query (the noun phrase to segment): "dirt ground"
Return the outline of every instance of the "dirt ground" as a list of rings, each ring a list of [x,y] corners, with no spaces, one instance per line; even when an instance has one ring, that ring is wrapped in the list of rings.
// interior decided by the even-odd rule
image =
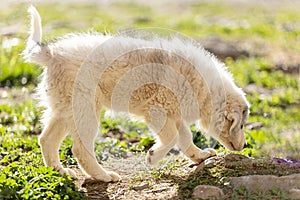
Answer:
[[[188,174],[192,172],[194,168],[190,168],[191,163],[181,157],[178,157],[174,155],[170,155],[167,159],[164,160],[162,165],[155,167],[148,166],[145,161],[145,155],[138,154],[134,154],[125,159],[119,158],[115,158],[111,159],[107,162],[103,163],[106,169],[118,172],[122,177],[122,181],[115,183],[106,183],[89,180],[85,180],[84,176],[80,176],[76,183],[79,188],[86,192],[88,199],[138,199],[142,200],[147,199],[180,199],[178,196],[178,189],[180,182],[187,178]],[[168,165],[172,165],[172,169],[168,169]],[[176,160],[180,161],[176,164]]]
[[[145,155],[136,154],[124,159],[120,159],[114,158],[103,164],[108,169],[116,171],[122,176],[122,181],[115,183],[106,183],[89,180],[85,180],[84,176],[80,176],[76,183],[78,187],[86,193],[88,199],[137,199],[141,200],[152,199],[186,199],[190,194],[191,190],[189,184],[194,184],[199,178],[199,185],[202,181],[207,184],[216,184],[220,187],[226,192],[224,199],[232,199],[236,191],[225,187],[227,179],[231,176],[235,176],[256,174],[276,174],[279,170],[283,173],[290,172],[287,174],[300,173],[300,162],[295,166],[291,166],[283,164],[274,164],[273,161],[261,161],[252,159],[253,162],[240,162],[240,160],[228,161],[224,160],[225,154],[221,154],[213,159],[212,163],[206,165],[208,169],[204,169],[198,165],[194,165],[189,161],[184,159],[182,155],[177,155],[171,154],[165,158],[160,166],[154,167],[150,167],[145,164]],[[235,154],[229,154],[234,155],[234,159],[243,159],[244,156],[240,156]],[[222,178],[215,174],[218,170],[221,170]],[[238,198],[244,198],[241,194]]]

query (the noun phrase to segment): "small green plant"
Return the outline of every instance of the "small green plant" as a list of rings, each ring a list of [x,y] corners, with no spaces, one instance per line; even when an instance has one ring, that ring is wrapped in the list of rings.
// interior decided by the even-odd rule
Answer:
[[[74,182],[67,176],[62,177],[59,173],[55,171],[51,168],[42,166],[36,167],[29,165],[23,165],[17,162],[13,162],[5,167],[0,171],[0,199],[84,199],[84,194],[76,190]]]

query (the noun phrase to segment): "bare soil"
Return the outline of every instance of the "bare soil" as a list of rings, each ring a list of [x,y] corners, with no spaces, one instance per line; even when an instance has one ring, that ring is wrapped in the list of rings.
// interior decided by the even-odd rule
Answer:
[[[121,182],[111,183],[104,183],[89,179],[85,180],[84,176],[80,176],[76,183],[81,190],[85,191],[88,199],[137,199],[141,200],[148,199],[190,199],[193,188],[200,184],[215,185],[223,189],[225,195],[225,199],[231,199],[237,194],[236,190],[226,184],[231,177],[246,175],[256,175],[260,174],[283,175],[296,173],[300,173],[300,165],[294,166],[283,164],[275,163],[271,160],[265,160],[245,159],[245,156],[233,154],[226,155],[222,154],[212,158],[207,164],[193,165],[181,155],[168,155],[158,167],[150,167],[146,165],[144,156],[139,154],[135,154],[126,159],[122,159],[114,158],[103,164],[108,169],[118,172],[122,177]],[[243,198],[243,194],[239,196],[241,198]]]

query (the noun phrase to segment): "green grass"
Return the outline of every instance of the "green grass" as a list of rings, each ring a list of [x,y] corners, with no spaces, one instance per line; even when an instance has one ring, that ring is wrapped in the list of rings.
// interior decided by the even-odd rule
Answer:
[[[1,58],[0,63],[1,68],[0,69],[0,87],[7,86],[23,86],[29,84],[37,84],[37,78],[41,72],[41,68],[35,65],[24,63],[24,61],[21,57],[20,54],[25,45],[21,44],[20,45],[12,47],[11,49],[1,49],[0,58]],[[3,38],[2,41],[3,43]]]
[[[248,41],[254,44],[253,52],[262,52],[259,47],[266,46],[273,51],[277,50],[290,52],[298,54],[300,50],[300,44],[299,40],[300,30],[299,22],[300,14],[296,7],[275,7],[271,9],[266,7],[259,7],[251,4],[242,6],[231,4],[197,3],[191,4],[185,9],[170,6],[168,13],[143,4],[118,2],[110,4],[109,8],[92,3],[86,4],[39,4],[37,7],[42,17],[44,30],[44,37],[46,41],[69,32],[96,30],[103,32],[107,31],[112,33],[129,28],[158,27],[172,29],[196,39],[214,36],[219,37],[226,41]],[[18,4],[0,11],[1,25],[6,26],[18,23],[22,24],[19,33],[8,36],[0,36],[1,44],[13,38],[18,38],[20,43],[10,48],[1,48],[0,57],[0,87],[5,87],[9,92],[9,97],[1,99],[0,115],[0,199],[29,199],[38,198],[77,199],[83,197],[83,193],[77,190],[69,177],[63,177],[50,168],[44,167],[37,139],[42,129],[40,122],[41,110],[34,100],[21,100],[15,97],[22,93],[22,88],[31,91],[38,84],[42,68],[36,65],[25,63],[20,54],[24,48],[28,25],[27,12],[27,4]],[[260,130],[246,130],[246,138],[251,147],[243,150],[242,154],[258,157],[274,156],[283,157],[289,156],[299,160],[300,128],[300,101],[299,74],[286,73],[275,68],[275,63],[268,54],[273,52],[267,52],[259,56],[243,57],[234,60],[228,57],[225,61],[239,86],[245,87],[250,84],[268,92],[262,94],[257,91],[248,92],[247,97],[251,104],[251,114],[248,122],[261,122],[263,126]],[[107,160],[109,156],[126,158],[129,152],[144,152],[152,145],[154,141],[144,123],[116,118],[104,118],[102,114],[102,131],[106,140],[102,142],[97,142],[95,148],[97,159],[102,160]],[[63,144],[60,150],[60,156],[65,166],[75,166],[76,162],[71,153],[72,142],[69,137]],[[202,174],[197,178],[189,177],[179,191],[188,195],[190,190],[204,179],[210,178],[212,174]],[[191,127],[194,133],[194,141],[198,146],[205,147],[211,145],[214,141],[207,141],[200,132]],[[234,193],[238,196],[232,198],[252,196],[244,191]],[[225,150],[219,145],[215,145],[219,152]],[[158,179],[161,174],[153,174]]]
[[[3,199],[84,199],[84,193],[77,191],[73,182],[69,176],[62,177],[59,173],[55,171],[51,168],[42,166],[37,167],[26,164],[21,165],[19,162],[13,162],[5,167],[0,173],[0,198]]]

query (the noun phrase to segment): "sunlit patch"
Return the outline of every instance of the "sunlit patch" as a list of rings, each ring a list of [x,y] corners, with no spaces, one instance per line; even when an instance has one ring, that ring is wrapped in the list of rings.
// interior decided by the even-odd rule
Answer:
[[[4,38],[2,41],[2,48],[5,49],[9,50],[13,47],[18,45],[20,41],[20,39],[18,38]]]

